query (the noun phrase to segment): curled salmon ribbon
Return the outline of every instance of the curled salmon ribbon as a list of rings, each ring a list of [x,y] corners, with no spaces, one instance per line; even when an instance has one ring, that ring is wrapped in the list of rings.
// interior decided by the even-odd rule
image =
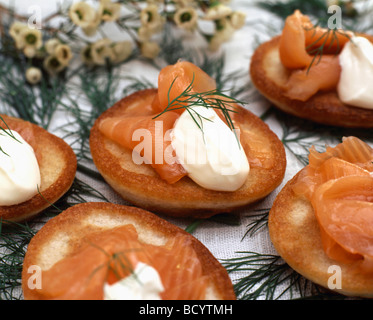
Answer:
[[[112,284],[130,275],[136,267],[137,263],[141,262],[153,267],[159,274],[164,291],[159,294],[163,300],[199,300],[204,299],[208,282],[207,276],[203,274],[202,266],[191,244],[191,240],[179,233],[162,246],[146,244],[139,241],[137,231],[133,225],[126,225],[90,234],[84,238],[76,250],[63,259],[54,264],[50,269],[43,271],[42,278],[43,283],[40,289],[36,289],[40,299],[53,300],[104,300],[104,283]]]
[[[339,81],[341,70],[338,55],[354,33],[341,30],[330,30],[313,25],[308,16],[303,15],[298,9],[291,16],[287,17],[280,39],[279,50],[280,58],[281,62],[291,73],[285,88],[285,94],[288,98],[297,100],[306,101],[319,91],[328,91],[336,88]],[[318,50],[321,50],[322,54],[316,54]]]
[[[322,245],[325,252],[330,258],[343,263],[355,263],[361,273],[373,274],[373,149],[367,144],[355,137],[349,137],[344,139],[342,143],[333,148],[329,146],[324,153],[320,153],[311,147],[309,158],[309,164],[301,173],[293,188],[294,193],[299,196],[304,196],[311,202],[320,228]]]
[[[181,164],[177,161],[174,149],[172,147],[170,138],[167,134],[173,128],[176,121],[185,109],[183,107],[186,103],[182,93],[190,88],[190,92],[200,93],[209,92],[216,90],[216,81],[194,64],[186,61],[180,61],[175,64],[167,66],[161,70],[158,79],[158,92],[154,97],[150,97],[151,101],[145,99],[136,102],[137,106],[125,111],[122,115],[104,119],[100,122],[99,127],[100,132],[113,141],[126,148],[133,150],[139,145],[140,138],[136,139],[136,130],[147,130],[150,136],[151,145],[143,148],[141,156],[146,159],[146,163],[151,165],[161,178],[171,184],[175,183],[188,174]],[[176,105],[166,112],[164,112],[170,102],[175,101],[176,98],[178,101]],[[147,153],[144,149],[152,151]],[[158,124],[162,121],[162,125]]]

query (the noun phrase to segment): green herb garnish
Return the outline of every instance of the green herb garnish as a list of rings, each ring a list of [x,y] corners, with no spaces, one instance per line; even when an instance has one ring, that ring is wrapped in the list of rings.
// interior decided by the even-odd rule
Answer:
[[[320,287],[303,277],[287,265],[280,256],[271,254],[263,254],[255,252],[247,251],[245,252],[236,252],[239,256],[234,258],[222,260],[222,264],[227,270],[229,274],[240,272],[249,272],[250,274],[241,278],[234,283],[234,287],[236,294],[240,300],[251,300],[262,299],[271,300],[284,298],[291,299],[337,299],[335,298],[345,299],[346,297],[328,291]]]
[[[308,73],[313,64],[316,62],[316,65],[322,59],[324,52],[332,48],[332,47],[336,42],[337,48],[335,54],[336,56],[340,51],[341,47],[339,41],[338,35],[342,35],[351,40],[351,36],[346,32],[338,29],[334,29],[326,28],[326,31],[312,43],[306,47],[307,53],[314,56],[308,68],[307,73]],[[311,28],[303,28],[307,31],[313,30],[317,31],[318,23]],[[321,41],[322,41],[320,45],[314,46]],[[327,44],[330,38],[331,37],[330,43]]]
[[[171,100],[170,95],[171,90],[177,78],[173,80],[168,91],[168,104],[164,110],[152,119],[156,119],[166,112],[184,109],[188,112],[199,129],[203,132],[202,119],[210,121],[211,120],[205,118],[193,109],[195,107],[204,107],[208,109],[213,109],[221,111],[228,126],[234,133],[239,144],[239,140],[236,133],[233,121],[231,117],[230,113],[239,113],[232,104],[244,104],[244,102],[231,97],[223,93],[220,90],[216,89],[204,92],[193,92],[194,74],[191,82],[182,93],[175,98]]]
[[[5,124],[6,129],[5,130],[3,126],[0,126],[0,134],[3,133],[5,134],[16,141],[20,143],[23,143],[17,139],[7,124],[4,120],[2,116],[0,116],[0,120]],[[7,156],[9,156],[3,149],[0,145],[0,152],[1,152]]]

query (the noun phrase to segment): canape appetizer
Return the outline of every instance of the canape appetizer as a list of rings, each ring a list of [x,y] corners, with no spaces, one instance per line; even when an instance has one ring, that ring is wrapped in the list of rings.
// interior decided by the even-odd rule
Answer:
[[[70,146],[60,138],[48,132],[44,129],[34,124],[17,118],[1,115],[0,144],[1,187],[0,198],[0,218],[4,221],[20,221],[28,219],[36,215],[56,201],[67,192],[74,180],[77,166],[76,156]]]
[[[323,124],[347,127],[373,128],[373,122],[373,36],[336,29],[324,29],[313,25],[308,17],[297,11],[286,19],[282,34],[259,46],[252,57],[250,68],[250,73],[253,83],[259,91],[279,109],[293,115]]]
[[[354,296],[373,297],[373,149],[367,144],[355,137],[346,137],[343,142],[335,147],[328,147],[324,153],[320,153],[313,149],[310,150],[309,164],[303,169],[290,181],[286,185],[276,198],[269,215],[269,230],[271,239],[278,252],[292,268],[315,283],[343,294]]]
[[[190,234],[153,214],[142,209],[101,202],[103,203],[86,203],[73,206],[47,222],[30,242],[23,264],[22,285],[25,299],[84,300],[197,300],[210,299],[231,300],[236,299],[231,281],[225,269],[213,256],[206,247]]]
[[[217,90],[215,81],[202,70],[190,62],[180,61],[161,70],[158,80],[158,89],[150,89],[137,92],[121,100],[102,114],[96,121],[91,131],[90,146],[94,163],[107,182],[126,200],[148,210],[180,217],[185,216],[208,217],[220,212],[228,212],[254,202],[266,196],[278,186],[283,179],[286,163],[284,148],[279,139],[264,122],[247,110],[237,104],[238,101],[225,95]]]

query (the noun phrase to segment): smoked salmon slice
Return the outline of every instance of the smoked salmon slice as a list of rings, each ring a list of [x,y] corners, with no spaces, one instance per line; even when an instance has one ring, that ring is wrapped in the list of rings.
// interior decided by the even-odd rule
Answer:
[[[126,148],[133,150],[140,144],[139,140],[143,138],[140,150],[139,155],[145,158],[145,163],[149,164],[154,168],[161,178],[172,184],[179,180],[187,174],[183,167],[174,160],[175,156],[172,149],[171,140],[166,138],[166,133],[173,128],[175,122],[179,115],[172,111],[165,113],[154,121],[154,115],[148,116],[129,116],[109,118],[104,119],[100,124],[100,131],[106,136],[115,142]]]
[[[179,236],[171,240],[167,245],[168,249],[166,250],[160,247],[152,247],[151,265],[159,272],[163,285],[166,289],[161,295],[162,299],[167,300],[176,300],[183,299],[187,300],[194,299],[199,300],[204,299],[207,286],[207,277],[203,275],[202,265],[198,261],[198,259],[189,239]]]
[[[216,89],[216,85],[215,80],[198,67],[191,63],[186,61],[180,61],[173,65],[167,66],[160,71],[158,82],[158,92],[151,102],[146,101],[135,108],[128,110],[122,115],[103,119],[99,124],[99,128],[100,132],[123,147],[134,150],[140,143],[138,138],[134,138],[136,133],[144,132],[144,140],[142,143],[143,154],[139,155],[145,159],[145,162],[151,165],[163,180],[171,184],[176,182],[183,178],[187,173],[181,164],[176,161],[176,156],[171,144],[170,138],[166,135],[173,127],[180,114],[185,111],[185,97],[168,109],[169,103],[176,100],[186,89],[190,92],[202,93],[212,91]],[[141,107],[145,112],[141,114]],[[151,136],[147,140],[146,136]]]
[[[352,136],[343,138],[343,142],[334,147],[327,147],[325,152],[321,153],[317,152],[314,147],[310,149],[309,160],[309,166],[315,168],[319,167],[323,163],[329,158],[336,157],[357,165],[370,171],[373,171],[373,167],[370,165],[373,157],[373,151],[371,147],[367,144],[361,140]]]
[[[336,248],[329,248],[324,244],[330,255],[335,259],[341,261],[361,260],[365,259],[372,260],[373,256],[373,177],[369,176],[347,176],[324,184],[317,189],[312,199],[312,204],[315,210],[315,214],[327,237],[338,245]],[[364,267],[362,271],[373,272],[373,269],[364,270]]]
[[[279,48],[280,58],[283,65],[287,68],[292,69],[303,68],[308,67],[311,63],[313,58],[310,56],[306,50],[306,46],[305,25],[310,26],[311,22],[309,18],[301,14],[299,10],[296,10],[293,15],[286,18],[284,27],[281,35]]]
[[[131,274],[140,261],[155,268],[160,276],[164,290],[161,294],[162,299],[182,300],[191,299],[201,299],[205,298],[207,279],[203,274],[202,267],[196,253],[192,247],[188,238],[181,234],[177,235],[162,246],[157,246],[143,243],[139,241],[137,232],[133,225],[127,225],[91,234],[84,239],[84,243],[74,252],[47,270],[43,272],[43,287],[37,291],[44,299],[56,299],[60,300],[71,299],[76,300],[81,299],[85,300],[90,299],[98,300],[103,299],[103,287],[105,282],[112,284]]]
[[[157,100],[152,103],[159,108],[159,112],[164,111],[168,104],[177,98],[186,90],[190,87],[190,91],[199,93],[212,91],[216,89],[216,81],[201,69],[192,63],[187,61],[180,61],[175,64],[167,66],[160,71],[158,79],[158,93]],[[181,107],[182,108],[174,111],[180,114],[184,111],[183,104],[175,106],[175,108]]]
[[[320,60],[316,62],[310,69],[299,69],[292,72],[286,85],[286,89],[285,96],[295,100],[306,101],[320,90],[326,91],[331,90],[337,87],[340,77],[341,69],[338,56],[332,55],[323,55]]]
[[[296,185],[293,186],[293,190],[296,194],[305,196],[306,198],[311,199],[316,187],[330,180],[337,179],[347,176],[354,175],[365,176],[369,176],[370,172],[361,167],[357,165],[341,159],[336,157],[332,157],[327,159],[323,162],[317,167],[309,165],[300,173],[300,177]]]
[[[340,30],[336,31],[322,28],[313,25],[308,16],[304,15],[298,10],[297,10],[285,20],[285,24],[281,36],[279,50],[281,62],[288,69],[308,68],[314,58],[312,54],[315,50],[315,48],[322,46],[326,50],[322,53],[333,54],[338,54],[343,47],[350,39],[351,33]]]
[[[342,30],[332,30],[326,29],[313,25],[309,18],[297,10],[292,15],[287,18],[281,35],[279,47],[280,59],[282,64],[291,71],[290,77],[284,88],[286,97],[296,100],[306,101],[319,91],[328,91],[336,88],[339,81],[341,70],[338,55],[343,47],[350,39],[352,33],[346,32]]]
[[[305,196],[312,204],[320,229],[322,244],[327,255],[334,260],[347,263],[355,262],[359,264],[360,271],[366,273],[373,273],[373,159],[373,149],[367,144],[355,137],[344,138],[342,143],[333,148],[329,146],[324,153],[317,152],[313,147],[310,151],[309,165],[302,171],[293,187],[293,192],[297,195]]]

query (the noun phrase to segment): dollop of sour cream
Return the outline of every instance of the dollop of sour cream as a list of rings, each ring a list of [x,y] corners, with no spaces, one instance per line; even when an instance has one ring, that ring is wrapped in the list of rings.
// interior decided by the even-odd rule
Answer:
[[[200,106],[196,106],[183,112],[176,122],[173,130],[171,134],[171,142],[180,163],[187,172],[189,177],[199,185],[207,189],[222,191],[234,191],[238,189],[243,185],[247,178],[250,168],[246,155],[242,146],[239,141],[239,131],[233,132],[213,109]]]
[[[18,204],[28,200],[38,193],[38,186],[40,186],[41,180],[39,167],[33,148],[15,131],[6,130],[8,134],[3,131],[0,132],[0,146],[3,152],[0,151],[0,205],[5,206]]]
[[[339,57],[342,70],[337,90],[340,100],[345,103],[353,106],[370,109],[373,109],[373,45],[369,40],[363,37],[359,37],[355,36],[345,45]]]
[[[132,274],[111,285],[104,283],[104,300],[161,300],[160,293],[165,291],[158,273],[153,267],[141,262],[138,262]]]

